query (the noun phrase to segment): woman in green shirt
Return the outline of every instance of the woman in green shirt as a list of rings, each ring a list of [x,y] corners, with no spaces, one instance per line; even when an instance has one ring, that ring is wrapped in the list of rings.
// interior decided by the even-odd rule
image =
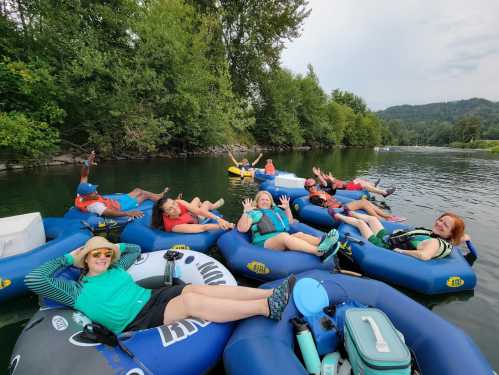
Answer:
[[[193,317],[214,322],[227,322],[258,315],[266,316],[272,319],[279,320],[289,300],[295,280],[293,274],[275,289],[263,289],[221,285],[189,285],[166,287],[150,290],[137,285],[126,271],[140,255],[140,247],[132,244],[112,244],[102,237],[97,236],[90,239],[83,247],[48,262],[34,270],[26,276],[25,283],[35,293],[81,311],[93,321],[101,324],[117,334],[124,331],[144,329],[166,324],[189,317]],[[59,270],[72,265],[83,269],[83,276],[77,281],[54,277]]]

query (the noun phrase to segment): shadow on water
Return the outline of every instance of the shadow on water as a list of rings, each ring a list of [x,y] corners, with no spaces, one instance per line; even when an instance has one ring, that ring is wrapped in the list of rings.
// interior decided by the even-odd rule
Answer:
[[[277,168],[291,171],[302,177],[310,176],[312,166],[316,165],[342,179],[361,177],[373,180],[381,177],[381,187],[396,186],[398,191],[386,200],[394,214],[410,218],[411,225],[428,227],[441,212],[453,211],[465,218],[467,228],[480,255],[473,267],[479,279],[475,292],[433,297],[416,295],[403,291],[444,318],[460,327],[472,337],[495,368],[499,368],[497,349],[499,345],[499,261],[497,254],[499,239],[499,178],[499,156],[487,152],[419,147],[393,148],[385,153],[371,150],[324,150],[265,154],[264,158],[272,158]],[[97,184],[102,193],[127,192],[138,186],[157,193],[169,185],[173,195],[182,192],[186,200],[196,196],[213,201],[223,196],[226,202],[221,211],[229,221],[237,222],[242,210],[241,201],[246,197],[253,197],[257,190],[257,185],[252,180],[229,177],[226,171],[231,162],[226,156],[185,159],[106,162],[91,170],[90,181]],[[40,211],[43,216],[61,216],[72,204],[80,170],[79,166],[63,166],[58,167],[0,173],[0,192],[4,198],[0,210],[0,216],[9,216],[29,212]],[[31,296],[2,304],[0,308],[0,335],[2,342],[0,353],[0,368],[5,370],[14,343],[23,325],[36,308],[36,298]],[[255,286],[254,281],[237,278],[244,285]],[[223,367],[219,364],[212,373],[222,373]],[[257,155],[244,155],[253,161]],[[215,249],[214,257],[221,257]]]

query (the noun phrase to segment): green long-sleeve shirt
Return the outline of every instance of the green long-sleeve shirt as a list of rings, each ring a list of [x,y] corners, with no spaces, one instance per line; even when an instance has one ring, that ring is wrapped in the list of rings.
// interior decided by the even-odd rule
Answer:
[[[121,257],[118,262],[113,265],[105,272],[96,276],[85,276],[79,281],[68,280],[54,277],[55,273],[62,268],[73,264],[73,258],[70,253],[47,262],[34,270],[26,276],[25,281],[28,288],[40,295],[76,309],[82,312],[93,321],[102,324],[114,332],[119,333],[134,319],[150,298],[151,290],[143,288],[136,284],[126,271],[134,262],[140,254],[140,247],[132,244],[120,244]]]

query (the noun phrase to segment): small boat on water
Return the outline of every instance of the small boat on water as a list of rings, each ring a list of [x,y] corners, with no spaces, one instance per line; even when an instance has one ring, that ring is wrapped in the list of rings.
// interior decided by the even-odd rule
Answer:
[[[213,367],[220,358],[234,327],[233,323],[214,323],[192,318],[184,319],[168,325],[138,331],[124,332],[118,336],[119,345],[113,347],[90,340],[83,335],[83,327],[91,321],[80,312],[44,299],[40,308],[26,325],[18,339],[12,353],[9,370],[11,375],[54,374],[95,374],[99,375],[110,374],[146,375],[157,374],[173,374],[192,375],[204,373]],[[228,270],[219,262],[204,254],[184,249],[181,259],[175,261],[176,274],[182,282],[196,284],[219,285],[237,285],[236,281]],[[166,262],[164,257],[166,250],[142,254],[128,271],[136,282],[147,288],[159,287],[163,285]],[[79,272],[70,266],[60,277],[75,279],[79,276]]]
[[[377,308],[385,313],[398,331],[402,332],[406,344],[413,353],[414,363],[424,375],[443,375],[494,374],[490,364],[470,337],[460,329],[406,296],[385,284],[374,280],[330,273],[325,271],[317,270],[296,275],[298,279],[309,277],[318,281],[325,287],[330,303],[336,305],[349,299],[371,307]],[[276,374],[297,375],[306,375],[307,371],[295,352],[295,334],[289,320],[300,315],[294,302],[290,302],[284,312],[282,319],[276,323],[262,317],[253,317],[240,322],[224,350],[224,364],[227,374],[266,375]],[[265,289],[278,285],[280,281],[275,281],[262,285]]]

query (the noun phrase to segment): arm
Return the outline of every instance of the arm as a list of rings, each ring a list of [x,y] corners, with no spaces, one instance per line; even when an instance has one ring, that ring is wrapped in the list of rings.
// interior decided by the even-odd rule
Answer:
[[[406,250],[395,248],[394,251],[420,259],[425,261],[430,260],[435,256],[440,246],[438,239],[432,238],[433,239],[426,240],[420,243],[417,250]]]
[[[253,200],[248,198],[243,201],[243,208],[244,210],[242,215],[237,224],[237,230],[244,233],[249,231],[253,222],[252,218],[249,214],[253,209]]]
[[[26,276],[24,281],[26,285],[30,290],[39,295],[53,300],[68,306],[73,307],[80,292],[80,286],[77,282],[60,278],[55,278],[54,274],[61,269],[73,264],[73,258],[71,254],[66,254],[66,255],[59,257],[47,262],[33,270]]]
[[[124,211],[107,208],[103,211],[102,216],[117,217],[124,217],[139,218],[144,216],[143,212],[138,210],[128,211]]]
[[[90,167],[90,166],[96,164],[94,163],[95,157],[95,153],[96,152],[92,151],[87,160],[84,161],[81,171],[80,176],[80,183],[86,183],[88,182],[88,178]]]
[[[256,158],[252,164],[253,167],[256,166],[259,161],[263,155],[261,152],[257,158]]]
[[[230,158],[237,168],[238,165],[239,167],[239,163],[238,162],[234,157],[230,151],[228,153]]]
[[[214,230],[221,229],[221,228],[219,224],[211,223],[207,223],[209,224],[181,224],[177,225],[172,228],[172,232],[181,233],[185,233],[192,234],[205,232],[210,230]]]
[[[120,243],[119,245],[121,256],[119,260],[117,261],[116,266],[120,267],[126,270],[131,267],[136,260],[141,254],[141,250],[140,246],[132,244],[124,243]]]

